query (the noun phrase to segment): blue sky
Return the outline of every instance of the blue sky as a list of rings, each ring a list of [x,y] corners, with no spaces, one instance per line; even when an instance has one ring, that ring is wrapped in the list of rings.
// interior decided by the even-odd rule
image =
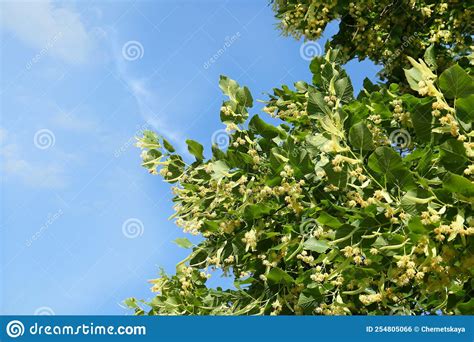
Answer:
[[[272,88],[302,80],[310,81],[309,63],[298,41],[280,36],[267,0],[217,1],[168,1],[22,2],[0,2],[1,74],[0,168],[1,172],[1,223],[0,314],[129,314],[120,304],[126,297],[150,298],[148,279],[156,277],[160,266],[173,273],[175,264],[188,253],[171,242],[184,234],[167,218],[173,213],[169,186],[140,167],[139,150],[133,146],[135,134],[145,127],[157,130],[184,152],[184,140],[188,138],[200,141],[209,149],[213,132],[223,128],[218,113],[223,98],[217,84],[219,75],[224,74],[249,87],[255,99],[263,99]],[[346,67],[357,90],[365,76],[374,79],[378,68],[369,62],[353,62]],[[329,35],[338,27],[332,24],[325,34]],[[251,114],[261,113],[258,102]]]

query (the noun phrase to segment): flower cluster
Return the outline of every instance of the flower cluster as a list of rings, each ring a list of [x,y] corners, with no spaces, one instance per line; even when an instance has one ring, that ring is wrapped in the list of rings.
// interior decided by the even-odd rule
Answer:
[[[380,293],[376,293],[376,294],[363,295],[359,295],[359,299],[361,302],[361,303],[365,305],[369,305],[377,302],[381,302],[383,297],[382,296]]]
[[[224,102],[220,118],[229,129],[230,144],[223,149],[213,145],[211,159],[204,158],[204,147],[197,142],[187,141],[193,162],[179,155],[169,143],[152,132],[146,132],[139,144],[142,149],[143,164],[150,172],[161,174],[166,181],[174,184],[175,220],[184,232],[203,237],[198,244],[181,244],[192,249],[189,256],[177,266],[176,276],[163,276],[151,282],[157,295],[149,304],[151,314],[263,314],[270,315],[311,314],[415,314],[441,308],[445,314],[471,313],[468,302],[472,284],[474,215],[472,204],[474,196],[474,138],[470,108],[472,93],[472,70],[456,64],[446,69],[437,70],[424,60],[408,60],[413,68],[405,70],[410,93],[398,85],[378,86],[367,84],[356,100],[353,96],[350,80],[338,63],[338,51],[331,51],[312,61],[313,83],[297,82],[294,91],[285,86],[270,95],[265,111],[285,122],[275,127],[255,115],[246,123],[231,113],[246,113],[251,99],[247,89],[223,76],[221,88],[231,100]],[[221,270],[224,276],[233,278],[236,289],[223,290],[206,285],[209,270]],[[410,142],[401,149],[393,143],[393,132],[403,132]],[[350,12],[357,16],[358,5],[353,5]],[[302,6],[298,13],[310,10]]]
[[[257,242],[257,235],[255,230],[253,229],[245,233],[244,237],[242,240],[246,245],[246,251],[251,250],[251,251],[255,251],[256,250]]]
[[[347,58],[357,57],[361,59],[370,58],[375,62],[383,64],[385,68],[382,74],[392,79],[401,80],[402,68],[408,66],[406,56],[421,57],[422,53],[430,44],[434,44],[440,50],[439,54],[448,59],[458,55],[465,55],[469,54],[472,31],[469,30],[469,24],[472,20],[472,9],[466,2],[458,1],[432,3],[428,1],[403,1],[395,4],[389,0],[357,2],[331,1],[274,0],[274,8],[276,17],[280,20],[279,26],[284,35],[290,35],[299,40],[303,35],[306,40],[315,40],[319,38],[329,22],[337,18],[341,20],[339,31],[330,42],[333,47],[341,47]],[[399,27],[404,29],[395,31],[394,27]]]

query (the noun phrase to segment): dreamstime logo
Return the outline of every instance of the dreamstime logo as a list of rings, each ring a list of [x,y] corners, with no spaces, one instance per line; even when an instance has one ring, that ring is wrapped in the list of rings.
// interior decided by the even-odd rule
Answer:
[[[63,214],[62,208],[58,210],[58,211],[53,214],[49,214],[47,220],[41,226],[39,230],[34,233],[31,237],[31,238],[26,241],[26,246],[29,247],[33,244],[34,241],[38,240],[47,229],[52,225],[53,225],[56,220],[60,218]]]
[[[292,157],[295,158],[299,156],[300,154],[300,150],[296,149],[298,148],[293,148],[291,152],[290,152]]]
[[[134,136],[129,137],[129,139],[119,148],[114,152],[114,156],[115,158],[119,158],[126,150],[136,142],[136,137],[141,136],[143,135],[144,131],[148,129],[150,125],[146,122],[144,125],[137,127],[137,129],[135,132]]]
[[[51,130],[47,129],[39,129],[34,135],[34,145],[38,148],[44,150],[54,146],[55,142],[55,136],[53,132]]]
[[[122,48],[122,54],[125,59],[129,61],[134,61],[138,59],[141,59],[144,55],[144,48],[142,44],[138,41],[136,41],[132,40],[125,43]]]
[[[203,65],[204,69],[209,69],[213,63],[214,64],[227,50],[227,49],[231,47],[241,36],[240,32],[236,32],[235,34],[230,37],[228,35],[225,39],[223,46],[216,51],[213,55],[213,56],[208,59]]]
[[[34,313],[35,316],[54,316],[55,314],[54,310],[50,307],[44,306],[36,309]]]
[[[129,238],[130,239],[136,238],[142,236],[144,232],[144,226],[141,220],[140,220],[136,218],[128,218],[122,225],[122,231],[125,237]]]
[[[230,142],[230,139],[228,134],[226,130],[225,129],[221,129],[214,132],[211,139],[212,144],[216,144],[220,149],[224,149],[228,147]]]
[[[390,56],[387,60],[385,64],[385,68],[389,67],[394,61],[398,59],[405,49],[410,46],[414,42],[417,37],[418,39],[418,33],[416,32],[411,36],[403,36],[402,39],[403,43],[395,51],[391,52]]]
[[[323,54],[323,50],[320,44],[319,44],[315,42],[310,41],[303,43],[300,47],[300,55],[304,60],[308,61],[312,60],[315,56],[319,56]]]
[[[389,138],[391,145],[399,149],[403,149],[408,147],[410,145],[411,141],[411,137],[409,133],[409,132],[404,129],[398,129],[394,131],[390,134]]]
[[[308,219],[302,222],[301,223],[299,229],[300,227],[300,232],[302,233],[314,230],[316,228],[319,226],[316,220],[311,218]]]
[[[40,61],[41,58],[46,55],[51,48],[53,48],[57,41],[61,38],[63,34],[62,32],[58,32],[53,38],[49,40],[43,48],[26,64],[26,69],[29,70],[33,67],[33,65]]]
[[[8,323],[6,327],[6,332],[8,336],[12,338],[16,338],[23,335],[25,330],[23,323],[17,320],[13,320]]]

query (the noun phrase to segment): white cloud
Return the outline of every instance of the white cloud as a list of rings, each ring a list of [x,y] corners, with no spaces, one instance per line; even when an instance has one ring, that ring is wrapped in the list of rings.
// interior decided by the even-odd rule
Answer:
[[[0,170],[2,174],[2,179],[8,179],[12,178],[17,180],[26,185],[36,188],[61,188],[66,185],[66,181],[63,167],[54,163],[45,164],[43,163],[33,163],[23,158],[19,145],[14,142],[10,134],[4,129],[0,127]]]
[[[186,145],[183,143],[185,139],[180,131],[175,129],[166,121],[151,109],[158,107],[158,102],[156,97],[148,88],[145,82],[138,79],[129,78],[122,74],[122,76],[130,88],[135,98],[141,115],[146,121],[150,125],[161,134],[171,141],[172,141],[175,148],[180,152],[186,154],[187,150]]]
[[[48,0],[45,1],[8,1],[0,3],[0,22],[3,27],[13,33],[26,44],[38,50],[36,56],[41,56],[46,53],[72,64],[77,64],[85,62],[94,42],[82,23],[80,15],[70,8],[60,7]]]
[[[143,79],[130,76],[127,67],[127,63],[121,54],[121,48],[118,47],[118,41],[116,37],[116,33],[112,31],[114,38],[113,40],[114,50],[120,51],[120,54],[117,54],[115,60],[115,64],[118,75],[127,86],[134,97],[138,107],[141,117],[155,130],[169,140],[180,153],[186,155],[187,153],[187,148],[184,142],[185,139],[179,129],[174,128],[172,124],[167,120],[158,114],[155,108],[160,108],[160,101],[155,93]]]
[[[4,144],[4,142],[6,142],[8,136],[8,132],[3,128],[0,127],[0,145]]]
[[[80,132],[93,132],[99,129],[97,122],[87,118],[79,117],[72,113],[60,111],[57,115],[54,116],[52,120],[53,124],[54,124],[60,128],[71,131]]]

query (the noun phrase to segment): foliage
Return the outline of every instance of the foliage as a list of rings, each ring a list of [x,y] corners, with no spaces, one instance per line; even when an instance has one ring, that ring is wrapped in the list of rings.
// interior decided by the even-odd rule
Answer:
[[[338,63],[338,50],[329,50],[325,56],[314,58],[310,67],[313,74],[312,84],[297,82],[294,89],[284,86],[274,91],[263,110],[283,122],[274,127],[255,115],[247,122],[248,110],[254,102],[249,90],[226,77],[221,77],[220,87],[228,99],[221,107],[221,118],[229,133],[230,145],[224,149],[214,144],[210,160],[204,157],[202,144],[187,140],[189,151],[196,159],[189,165],[168,142],[153,132],[147,131],[137,144],[142,148],[143,165],[152,173],[160,173],[167,182],[174,184],[176,223],[189,233],[204,237],[197,246],[184,239],[175,242],[192,250],[188,258],[178,264],[176,275],[164,275],[152,282],[156,296],[150,303],[127,299],[127,304],[141,314],[203,314],[416,314],[441,310],[449,314],[473,314],[474,272],[473,236],[474,232],[474,134],[472,130],[474,89],[472,68],[455,64],[445,70],[437,70],[435,64],[427,61],[410,59],[411,68],[404,71],[413,93],[402,93],[398,85],[380,86],[365,82],[363,90],[355,100],[350,79]],[[219,269],[236,280],[234,290],[211,289],[206,286],[209,269]],[[336,12],[330,10],[327,18],[333,18]]]
[[[302,37],[308,40],[315,40],[319,38],[329,22],[335,19],[339,20],[339,31],[331,40],[331,47],[340,47],[346,56],[346,60],[356,57],[360,59],[369,58],[375,62],[383,64],[384,68],[382,75],[388,76],[390,80],[403,81],[403,67],[408,67],[407,56],[421,58],[424,51],[432,44],[438,49],[438,62],[443,67],[455,57],[467,54],[472,44],[472,16],[473,4],[468,1],[445,1],[405,0],[397,1],[389,0],[349,1],[345,0],[331,1],[309,0],[273,0],[276,16],[279,20],[279,27],[285,35],[291,35],[298,39]]]

